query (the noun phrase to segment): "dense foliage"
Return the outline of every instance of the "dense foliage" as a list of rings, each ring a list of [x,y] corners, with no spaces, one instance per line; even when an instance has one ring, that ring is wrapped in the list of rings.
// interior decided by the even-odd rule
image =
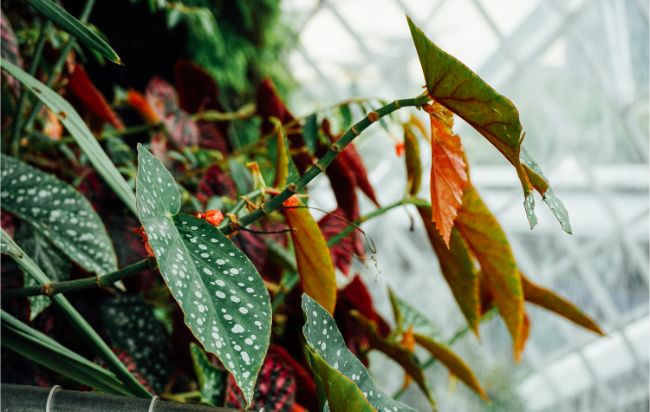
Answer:
[[[2,22],[3,119],[1,172],[2,242],[2,340],[4,381],[48,386],[56,384],[136,397],[158,395],[171,400],[277,411],[320,410],[413,410],[377,388],[367,368],[369,350],[381,351],[405,370],[405,387],[414,381],[435,410],[435,401],[424,370],[437,360],[486,402],[491,397],[471,369],[440,336],[429,317],[411,305],[399,289],[385,291],[393,309],[393,320],[385,320],[375,309],[366,284],[351,269],[353,259],[365,260],[364,234],[358,225],[400,206],[418,210],[443,275],[468,325],[463,329],[479,335],[479,323],[497,312],[512,338],[513,357],[520,359],[531,327],[524,302],[539,305],[595,333],[603,333],[591,319],[566,300],[530,281],[519,269],[505,233],[473,185],[461,138],[453,132],[454,115],[464,119],[500,151],[515,169],[522,184],[524,209],[532,229],[535,225],[535,196],[541,196],[568,234],[571,230],[567,212],[538,166],[522,146],[524,135],[516,107],[460,62],[435,45],[409,18],[408,23],[423,70],[426,92],[412,98],[387,102],[360,99],[300,118],[294,116],[284,104],[273,81],[283,76],[269,65],[282,43],[269,40],[277,14],[276,1],[262,1],[257,9],[246,1],[229,8],[224,2],[148,2],[151,13],[163,13],[171,28],[182,18],[189,27],[190,59],[175,61],[172,79],[153,76],[143,89],[116,87],[110,103],[87,68],[89,54],[109,65],[121,62],[119,51],[86,22],[93,1],[89,1],[78,20],[52,0],[29,0],[31,14],[22,16],[18,36],[3,13]],[[404,198],[380,205],[353,140],[366,129],[401,122],[395,111],[418,111],[429,119],[429,129],[414,115],[400,124],[405,138],[397,147],[408,171]],[[338,206],[317,221],[309,209],[309,183],[322,172],[329,180]],[[419,198],[423,169],[419,156],[422,142],[431,145],[430,199]],[[377,206],[369,215],[360,215],[358,196],[362,193]],[[417,355],[416,346],[432,356],[425,362]],[[215,31],[214,21],[229,21]]]

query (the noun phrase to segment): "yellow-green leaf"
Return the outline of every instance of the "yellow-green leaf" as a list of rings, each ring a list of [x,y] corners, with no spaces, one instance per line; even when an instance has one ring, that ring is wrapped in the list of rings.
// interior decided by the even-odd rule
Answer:
[[[419,144],[417,138],[413,132],[410,125],[405,124],[403,128],[404,132],[404,137],[405,159],[407,175],[407,193],[412,196],[416,196],[420,189],[421,185],[422,169]]]
[[[521,277],[525,300],[540,306],[561,316],[599,335],[604,335],[604,333],[598,324],[592,319],[580,310],[577,306],[548,289],[542,287],[531,281],[521,274]]]
[[[414,334],[416,342],[430,353],[434,357],[447,367],[448,370],[478,394],[484,399],[488,399],[487,394],[472,371],[463,360],[446,346],[427,336],[417,333]]]
[[[471,329],[478,337],[478,326],[480,318],[479,281],[473,261],[466,244],[457,228],[452,228],[449,241],[449,248],[447,246],[430,218],[431,214],[430,208],[419,206],[418,210],[421,216],[431,244],[438,258],[442,273]]]
[[[315,300],[332,315],[336,304],[336,283],[335,270],[327,243],[318,225],[307,209],[303,205],[297,197],[292,197],[284,203],[284,213],[290,228],[295,251],[297,265],[303,291]]]
[[[382,337],[378,331],[375,323],[363,316],[360,312],[353,310],[350,314],[368,340],[370,347],[384,353],[400,365],[410,377],[414,379],[430,403],[433,410],[436,410],[435,401],[429,388],[421,366],[419,361],[413,352],[397,341]]]
[[[514,257],[505,234],[497,220],[487,207],[474,187],[470,184],[466,187],[463,197],[461,208],[456,219],[456,227],[462,236],[469,249],[480,264],[484,275],[487,287],[494,297],[495,303],[512,337],[515,356],[518,360],[520,356],[518,348],[522,347],[524,314],[524,301],[521,281]]]

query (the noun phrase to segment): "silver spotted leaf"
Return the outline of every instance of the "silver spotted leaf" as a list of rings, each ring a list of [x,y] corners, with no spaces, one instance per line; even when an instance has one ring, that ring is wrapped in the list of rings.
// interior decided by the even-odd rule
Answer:
[[[72,260],[88,271],[101,274],[117,270],[116,257],[111,241],[101,220],[87,199],[68,184],[49,174],[35,168],[17,159],[2,154],[1,161],[0,183],[1,187],[0,196],[2,208],[26,221]]]
[[[247,402],[251,402],[257,375],[262,365],[270,340],[271,313],[270,298],[261,277],[249,259],[219,230],[205,221],[189,215],[178,214],[181,202],[179,190],[172,176],[158,159],[141,145],[137,147],[139,156],[136,192],[138,213],[166,284],[185,315],[185,322],[206,350],[216,355],[235,379]]]
[[[169,344],[169,337],[163,324],[155,317],[153,308],[138,295],[118,295],[117,297],[103,301],[100,306],[100,315],[113,347],[122,350],[132,357],[137,370],[156,393],[162,393],[173,371],[171,348]]]
[[[222,406],[224,403],[228,374],[225,370],[211,363],[207,355],[198,345],[191,343],[190,348],[195,373],[198,381],[201,401],[214,406]]]
[[[303,334],[309,347],[337,371],[344,375],[357,385],[370,404],[380,412],[389,411],[399,412],[403,411],[414,412],[413,408],[391,398],[376,387],[368,371],[358,358],[346,347],[344,340],[331,315],[319,304],[307,295],[303,293],[302,300],[302,309],[306,319],[303,329]]]

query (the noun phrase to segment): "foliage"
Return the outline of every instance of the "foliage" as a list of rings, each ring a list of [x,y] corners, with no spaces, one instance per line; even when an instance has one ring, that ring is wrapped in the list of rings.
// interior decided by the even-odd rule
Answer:
[[[566,209],[553,192],[538,165],[523,148],[523,129],[516,107],[455,58],[440,49],[408,19],[428,91],[415,97],[388,103],[374,100],[349,101],[299,119],[285,106],[273,81],[282,77],[277,56],[284,46],[273,30],[278,11],[277,1],[224,3],[199,0],[147,2],[154,13],[164,11],[169,27],[183,20],[189,31],[189,53],[194,60],[173,62],[173,80],[153,75],[145,87],[116,88],[115,99],[109,102],[96,82],[100,77],[83,60],[81,53],[70,53],[77,41],[112,61],[120,61],[110,45],[96,31],[49,0],[29,0],[50,23],[42,24],[41,35],[18,38],[2,15],[4,97],[10,108],[3,113],[1,175],[3,277],[2,346],[64,378],[106,393],[145,397],[154,393],[179,402],[197,401],[212,405],[280,411],[305,410],[414,410],[387,395],[374,382],[366,363],[369,350],[381,351],[405,370],[405,387],[414,381],[435,409],[435,398],[424,371],[437,360],[486,402],[489,396],[469,364],[453,352],[444,332],[397,290],[386,292],[393,308],[394,328],[378,313],[363,278],[351,271],[353,259],[365,259],[364,236],[358,225],[397,207],[416,207],[444,278],[467,324],[464,330],[478,335],[480,322],[497,311],[511,336],[514,358],[521,358],[531,325],[525,310],[525,301],[541,306],[599,335],[601,328],[579,308],[521,274],[504,231],[473,185],[461,138],[453,130],[453,115],[463,118],[497,148],[516,169],[525,194],[524,209],[532,227],[535,223],[533,190],[540,193],[567,233],[571,231]],[[377,123],[385,129],[391,121],[403,129],[406,176],[404,198],[381,205],[353,139]],[[337,205],[318,220],[311,215],[309,183],[322,173],[329,181]],[[422,183],[421,142],[429,140],[432,162],[429,200],[416,198]],[[360,215],[359,191],[377,207],[367,215]],[[26,13],[18,33],[34,32],[34,16]],[[73,337],[54,333],[68,322],[76,329]],[[57,63],[41,63],[45,49],[55,56]],[[411,111],[407,122],[392,114],[397,111]],[[429,118],[429,132],[417,116]],[[18,50],[36,38],[35,47]],[[101,362],[88,357],[90,348]],[[61,310],[48,310],[51,301]]]

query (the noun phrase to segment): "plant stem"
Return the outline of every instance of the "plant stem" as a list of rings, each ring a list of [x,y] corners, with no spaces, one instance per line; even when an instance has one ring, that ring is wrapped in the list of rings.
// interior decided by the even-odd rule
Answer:
[[[241,107],[237,110],[233,112],[221,112],[213,110],[208,110],[196,113],[192,116],[192,120],[197,121],[202,120],[216,122],[223,122],[235,120],[240,120],[252,117],[255,113],[256,108],[254,103],[250,103]]]
[[[53,296],[62,293],[72,292],[89,288],[96,287],[109,286],[119,281],[133,276],[138,274],[144,270],[155,266],[155,260],[152,258],[147,258],[134,263],[114,272],[102,275],[67,281],[45,283],[39,286],[33,286],[21,288],[17,288],[3,289],[1,293],[2,299],[21,298],[40,295]]]
[[[148,390],[132,375],[127,368],[118,358],[92,327],[84,318],[63,295],[57,295],[50,298],[68,319],[74,327],[86,340],[95,351],[99,355],[125,386],[134,396],[145,397],[150,397]],[[3,252],[9,254],[24,271],[40,284],[50,283],[51,281],[40,268],[15,242],[4,230],[0,228]]]
[[[25,103],[29,94],[23,86],[22,88],[14,116],[14,120],[12,132],[12,148],[11,146],[12,155],[15,156],[18,154],[20,147],[20,133],[22,124],[21,117]],[[50,25],[50,22],[43,22],[39,35],[29,69],[29,74],[34,76],[40,62],[45,42],[47,37],[46,35],[47,29]]]
[[[361,217],[356,221],[346,227],[340,232],[329,239],[327,243],[329,247],[333,246],[344,238],[362,223],[373,218],[381,215],[394,208],[411,204],[418,206],[430,206],[430,203],[424,200],[415,198],[405,198],[403,199],[382,207],[376,209]]]
[[[457,341],[464,336],[471,330],[468,325],[458,330],[447,342],[447,346],[451,346]],[[495,315],[497,311],[495,307],[491,308],[491,309],[484,313],[480,320],[480,322],[491,319]],[[428,360],[421,365],[421,370],[423,371],[434,365],[437,361],[437,358],[431,356]],[[400,399],[406,391],[408,387],[402,387],[393,394],[392,398],[396,400]]]
[[[235,215],[246,205],[247,201],[260,195],[264,193],[264,189],[257,189],[239,197],[239,199],[235,205],[227,212],[223,222],[219,225],[219,229],[222,229],[226,227],[230,221],[229,215]]]
[[[64,46],[58,59],[55,63],[46,83],[47,87],[52,87],[53,84],[59,73],[60,73],[70,51],[74,47],[75,43],[74,37],[70,36],[69,40]],[[35,119],[43,104],[39,99],[35,104],[29,116],[24,124],[24,128],[30,133]],[[95,0],[87,0],[81,13],[79,19],[82,23],[86,23],[94,5]]]
[[[296,181],[290,184],[279,194],[261,205],[258,209],[243,217],[237,225],[230,224],[221,230],[226,234],[231,233],[241,226],[246,226],[263,217],[281,208],[284,201],[294,194],[301,190],[317,176],[325,170],[345,147],[364,131],[368,127],[383,117],[388,115],[401,107],[419,107],[431,100],[426,94],[419,97],[394,101],[384,106],[369,114],[346,131],[341,138],[331,145],[327,152],[304,174]]]

